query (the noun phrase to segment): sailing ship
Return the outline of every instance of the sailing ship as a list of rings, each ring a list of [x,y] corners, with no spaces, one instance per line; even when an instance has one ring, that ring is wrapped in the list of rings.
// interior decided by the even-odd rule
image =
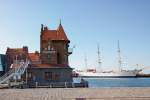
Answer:
[[[138,69],[137,71],[137,69],[131,70],[124,70],[120,67],[122,66],[121,54],[119,42],[118,40],[118,52],[117,50],[118,54],[118,70],[116,71],[104,71],[100,70],[101,68],[101,64],[102,64],[100,56],[99,44],[98,47],[98,62],[99,68],[98,70],[94,69],[90,69],[89,71],[89,69],[85,71],[76,71],[76,72],[78,75],[78,77],[87,77],[91,78],[89,77],[94,78],[92,77],[97,78],[123,78],[132,77],[136,77],[138,73],[142,71],[142,69]],[[87,65],[87,60],[85,57],[85,65]]]

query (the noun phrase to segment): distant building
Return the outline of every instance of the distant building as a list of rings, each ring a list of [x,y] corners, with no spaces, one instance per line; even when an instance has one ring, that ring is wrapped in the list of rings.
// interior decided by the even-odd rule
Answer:
[[[24,81],[27,79],[29,85],[30,83],[33,84],[37,83],[40,84],[45,85],[52,82],[72,82],[72,69],[69,65],[68,60],[68,56],[73,53],[69,51],[69,44],[70,42],[68,38],[67,37],[62,25],[61,26],[61,22],[56,30],[49,30],[47,26],[41,25],[40,44],[40,52],[37,51],[33,53],[29,53],[28,51],[28,47],[18,48],[7,48],[6,55],[7,69],[6,67],[7,72],[10,68],[11,64],[15,63],[22,61],[30,60],[30,63],[27,69],[27,74],[25,73],[22,77]]]
[[[5,55],[1,54],[0,55],[0,76],[4,74],[6,66],[6,60],[5,57],[6,59]]]

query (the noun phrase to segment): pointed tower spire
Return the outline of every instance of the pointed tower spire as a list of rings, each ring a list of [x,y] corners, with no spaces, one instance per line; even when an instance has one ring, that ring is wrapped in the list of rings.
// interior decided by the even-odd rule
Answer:
[[[59,24],[58,29],[59,29],[61,25],[62,28],[61,22],[61,18],[59,20]]]
[[[63,27],[61,23],[61,19],[60,18],[59,27],[58,25],[58,30],[63,30],[64,31]]]
[[[57,29],[57,38],[60,38],[58,39],[69,41],[67,37],[63,27],[61,23],[61,19],[60,18],[60,23]]]
[[[59,27],[58,25],[58,30],[60,30],[64,31],[61,21],[61,20],[60,18]]]
[[[58,25],[61,25],[61,18],[60,20],[60,24]]]

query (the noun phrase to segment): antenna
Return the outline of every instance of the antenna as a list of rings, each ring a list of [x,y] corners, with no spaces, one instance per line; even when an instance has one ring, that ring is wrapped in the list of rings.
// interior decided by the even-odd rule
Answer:
[[[121,53],[119,41],[118,39],[118,65],[119,71],[121,71],[121,67],[122,63],[121,58]]]
[[[98,58],[98,65],[99,71],[102,71],[101,64],[102,66],[101,58],[100,54],[102,53],[100,53],[99,44],[97,44],[97,46],[98,52],[97,50]]]

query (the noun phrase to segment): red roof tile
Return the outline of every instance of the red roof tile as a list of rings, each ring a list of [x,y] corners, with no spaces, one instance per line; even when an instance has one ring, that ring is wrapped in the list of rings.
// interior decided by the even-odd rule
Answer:
[[[6,54],[10,53],[8,54],[14,54],[14,53],[18,54],[23,53],[28,53],[28,47],[25,47],[21,48],[7,48]]]
[[[60,64],[30,64],[30,67],[28,68],[69,68],[69,66],[68,65]]]
[[[28,55],[30,60],[33,61],[40,61],[40,57],[39,54],[33,53],[29,53]]]
[[[42,40],[50,40],[48,39],[53,40],[62,40],[69,41],[66,35],[66,33],[65,33],[63,28],[61,24],[60,24],[57,30],[48,30],[46,27],[44,31],[42,31]]]
[[[7,54],[8,52],[11,53],[9,52],[14,53],[23,53],[24,52],[22,48],[11,48],[7,49]]]

